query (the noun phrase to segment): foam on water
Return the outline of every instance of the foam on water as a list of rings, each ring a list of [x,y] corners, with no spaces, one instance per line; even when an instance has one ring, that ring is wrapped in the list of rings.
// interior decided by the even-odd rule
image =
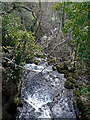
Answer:
[[[24,115],[24,118],[28,117],[29,119],[33,114],[33,117],[38,118],[40,118],[40,120],[44,118],[46,119],[47,118],[50,120],[51,117],[52,119],[52,115],[53,115],[58,118],[58,117],[69,118],[75,118],[75,112],[73,108],[73,104],[72,102],[73,96],[72,91],[68,90],[64,88],[64,83],[66,79],[64,76],[64,74],[60,74],[56,71],[52,71],[52,66],[47,66],[46,68],[46,63],[45,63],[41,65],[35,65],[34,63],[32,64],[27,64],[26,63],[25,68],[31,70],[27,75],[27,77],[25,81],[26,82],[26,86],[23,87],[25,87],[22,91],[22,95],[24,100],[26,103],[25,105],[25,102],[19,116],[17,117],[22,119]],[[49,103],[53,104],[51,109],[50,107],[47,103]],[[43,73],[40,77],[40,73],[42,71]],[[33,108],[34,110],[30,109]],[[34,76],[33,74],[34,72]]]

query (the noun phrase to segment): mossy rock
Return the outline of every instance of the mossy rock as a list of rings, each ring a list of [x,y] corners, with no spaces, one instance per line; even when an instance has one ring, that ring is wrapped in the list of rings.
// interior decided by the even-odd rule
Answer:
[[[53,71],[57,70],[56,66],[52,66]]]
[[[55,63],[56,60],[53,58],[49,58],[48,56],[48,64]]]
[[[80,91],[78,90],[74,90],[73,93],[75,96],[79,97],[80,95]]]
[[[74,73],[75,69],[74,67],[68,66],[68,71]]]
[[[74,89],[74,84],[67,80],[66,80],[64,84],[64,87],[68,89]]]
[[[38,60],[34,60],[34,64],[38,65],[39,61]]]
[[[61,70],[61,73],[68,74],[70,73],[66,70]]]
[[[79,74],[75,72],[76,73],[71,73],[73,78],[77,80],[79,79]]]
[[[71,76],[71,75],[68,70],[61,70],[60,73],[63,73],[65,77],[66,78],[70,76]]]
[[[65,70],[62,68],[64,68],[64,64],[60,65],[57,65],[56,67],[58,72],[59,72],[60,74],[61,70]]]
[[[76,82],[76,80],[74,78],[70,77],[69,77],[66,79],[70,82],[75,84]]]
[[[66,64],[62,63],[62,64],[56,66],[58,72],[61,73],[62,70],[68,70],[68,68]]]

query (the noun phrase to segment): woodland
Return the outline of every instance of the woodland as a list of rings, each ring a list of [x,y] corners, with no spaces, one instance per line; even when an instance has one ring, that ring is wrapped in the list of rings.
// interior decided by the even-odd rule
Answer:
[[[24,75],[25,75],[27,71],[28,75],[31,71],[25,67],[26,64],[35,65],[38,67],[40,65],[40,60],[47,60],[46,65],[41,72],[49,66],[52,66],[52,71],[56,71],[60,74],[64,74],[66,80],[63,87],[68,91],[72,92],[74,100],[73,107],[75,110],[76,116],[75,120],[90,120],[90,106],[89,102],[90,88],[89,80],[90,74],[89,62],[90,58],[90,44],[88,32],[89,32],[89,6],[90,2],[42,2],[39,0],[39,2],[4,2],[0,3],[1,5],[2,11],[0,14],[0,20],[2,20],[2,35],[0,35],[2,38],[2,46],[0,49],[2,49],[0,68],[2,71],[2,90],[0,87],[0,92],[2,92],[2,120],[16,120],[20,119],[16,117],[18,112],[17,108],[23,108],[24,101],[22,97],[22,92],[23,84],[25,81]],[[56,113],[51,119],[59,118],[60,113],[56,114],[58,112],[52,112],[52,114]],[[31,117],[26,119],[33,120],[31,119],[36,120],[38,114],[35,114],[36,118]],[[32,79],[34,73],[29,76],[31,80]],[[43,75],[39,78],[43,81],[42,77]],[[62,120],[70,120],[65,118]],[[23,117],[22,120],[27,118]],[[52,104],[56,104],[55,102]],[[78,108],[78,112],[77,110],[76,108]],[[34,80],[38,81],[37,79]],[[54,107],[57,108],[59,107]]]

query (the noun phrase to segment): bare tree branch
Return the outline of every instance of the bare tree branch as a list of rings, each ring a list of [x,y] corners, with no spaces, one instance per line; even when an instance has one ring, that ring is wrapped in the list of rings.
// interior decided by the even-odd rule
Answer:
[[[10,59],[6,57],[2,57],[2,59],[9,61],[10,61],[10,63],[14,64],[16,68],[17,67],[20,68],[24,70],[30,71],[32,70],[27,69],[22,66],[18,65],[13,62],[13,60],[10,60]],[[2,62],[1,61],[1,63],[2,63]]]
[[[22,8],[26,9],[28,11],[32,12],[33,17],[36,18],[37,18],[34,13],[34,10],[31,9],[25,6],[19,6]]]
[[[64,42],[61,42],[54,47],[52,51],[48,54],[47,55],[47,56],[51,55],[52,52],[60,45],[66,42],[66,40],[62,41]]]

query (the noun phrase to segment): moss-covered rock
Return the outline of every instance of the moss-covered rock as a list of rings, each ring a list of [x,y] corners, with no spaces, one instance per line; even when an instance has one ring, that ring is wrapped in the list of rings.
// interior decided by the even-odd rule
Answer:
[[[38,60],[34,60],[34,64],[38,65],[39,61]]]
[[[60,74],[62,70],[68,70],[68,65],[65,63],[63,63],[56,66],[57,68],[57,70]]]
[[[58,72],[61,73],[61,70],[64,70],[64,64],[60,64],[62,65],[57,65],[56,67]]]
[[[61,73],[68,74],[70,73],[66,70],[61,70]]]
[[[79,74],[77,73],[72,73],[72,77],[76,79],[77,81],[79,78]]]
[[[61,70],[60,74],[61,73],[63,73],[65,77],[66,78],[70,76],[70,72],[69,74],[68,70]]]
[[[66,80],[64,84],[64,87],[68,89],[74,89],[74,84],[67,80]]]
[[[75,69],[75,68],[68,65],[68,71],[74,73]]]
[[[78,90],[74,90],[73,93],[75,96],[79,97],[80,95],[80,91]]]
[[[48,57],[48,64],[56,63],[56,60],[53,58]]]
[[[70,77],[69,77],[66,79],[70,82],[75,84],[76,82],[76,80],[74,78]]]
[[[19,98],[18,95],[19,94],[15,95],[14,100],[14,104],[15,102],[16,106],[22,107],[23,106],[23,102],[22,99]]]

